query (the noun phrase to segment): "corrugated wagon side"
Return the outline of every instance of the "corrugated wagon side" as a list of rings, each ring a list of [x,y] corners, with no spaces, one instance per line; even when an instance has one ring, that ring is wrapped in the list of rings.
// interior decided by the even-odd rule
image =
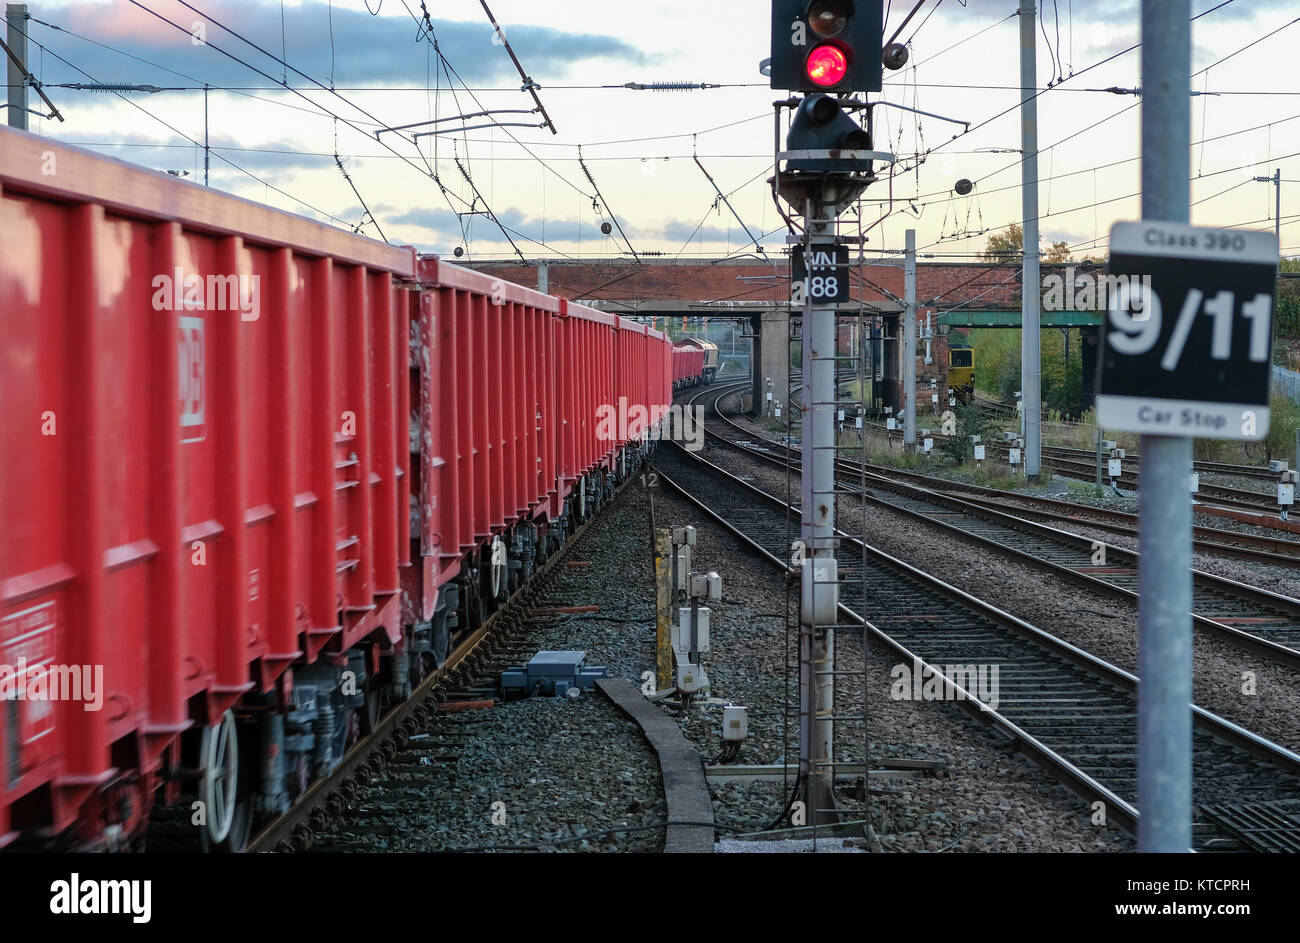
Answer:
[[[399,636],[399,567],[408,561],[407,388],[393,379],[407,354],[406,281],[414,275],[414,253],[138,168],[0,127],[0,220],[7,248],[1,256],[0,438],[7,461],[0,492],[0,664],[21,668],[22,695],[0,701],[0,764],[0,845],[23,831],[59,832],[71,825],[92,846],[113,834],[128,840],[143,820],[158,786],[173,799],[185,784],[163,770],[198,772],[197,792],[209,804],[205,837],[220,844],[241,827],[234,799],[237,770],[217,757],[243,750],[231,706],[258,702],[274,713],[321,716],[313,697],[349,666],[366,678]],[[37,679],[67,685],[59,699],[31,697]],[[281,785],[292,792],[293,767]]]
[[[578,432],[557,422],[572,397],[592,394],[556,372],[560,303],[556,298],[427,256],[419,261],[418,290],[413,293],[409,314],[411,321],[412,451],[419,511],[413,538],[423,566],[407,579],[407,617],[429,640],[428,660],[440,665],[456,632],[476,628],[513,585],[526,580],[535,562],[546,527],[561,501],[558,479],[562,441],[571,449],[586,446]]]

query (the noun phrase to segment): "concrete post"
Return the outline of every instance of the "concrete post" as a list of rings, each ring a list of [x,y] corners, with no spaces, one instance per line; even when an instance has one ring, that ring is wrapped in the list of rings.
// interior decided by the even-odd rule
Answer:
[[[8,125],[23,131],[28,130],[28,88],[23,70],[9,57],[4,56],[7,64],[8,104]],[[26,4],[8,3],[6,9],[7,45],[26,69],[28,61],[28,46],[27,31],[29,27],[28,8]]]
[[[757,346],[753,360],[754,378],[754,393],[753,410],[756,415],[766,415],[766,394],[771,391],[773,402],[789,403],[790,341],[790,322],[788,313],[783,307],[774,310],[763,312],[759,318]],[[771,387],[766,383],[771,379]]]
[[[1020,0],[1020,61],[1022,96],[1021,116],[1022,150],[1023,277],[1022,282],[1022,399],[1024,419],[1025,473],[1030,480],[1036,479],[1040,470],[1041,447],[1040,434],[1041,408],[1040,278],[1039,263],[1037,115],[1035,0]]]

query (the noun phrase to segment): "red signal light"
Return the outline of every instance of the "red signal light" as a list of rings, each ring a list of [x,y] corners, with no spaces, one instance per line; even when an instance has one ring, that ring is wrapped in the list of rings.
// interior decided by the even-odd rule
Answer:
[[[815,47],[809,55],[806,64],[806,72],[809,79],[819,87],[832,87],[843,81],[848,71],[848,62],[845,53],[834,45],[825,44]]]

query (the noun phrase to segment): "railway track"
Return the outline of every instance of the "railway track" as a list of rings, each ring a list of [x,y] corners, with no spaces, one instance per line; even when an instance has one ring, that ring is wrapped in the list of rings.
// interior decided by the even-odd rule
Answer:
[[[854,538],[840,536],[841,609],[848,622],[863,627],[910,665],[915,661],[945,677],[948,696],[1014,739],[1017,747],[1090,802],[1102,802],[1107,818],[1134,832],[1137,824],[1137,678]],[[1300,851],[1300,756],[1202,709],[1193,706],[1195,766],[1193,845],[1197,851]],[[678,491],[785,572],[788,536],[798,530],[797,509],[676,446],[659,451],[654,462],[665,485]],[[999,666],[998,705],[984,703],[954,680],[953,665]]]
[[[961,492],[968,501],[975,495],[985,503],[1004,505],[1010,498],[1020,503],[1017,512],[1066,523],[1086,523],[1090,526],[1137,538],[1137,514],[1081,505],[1056,499],[1018,494],[1012,496],[1001,490],[868,463],[868,471],[916,484],[938,493]],[[1206,526],[1194,526],[1193,534],[1197,541],[1196,549],[1200,552],[1286,566],[1300,566],[1300,540],[1277,538]],[[733,443],[753,438],[749,431],[739,427],[715,406],[715,417],[735,431],[740,438],[717,437]],[[766,440],[770,447],[782,448],[781,444]],[[857,463],[849,463],[856,475]],[[792,454],[798,454],[798,448],[791,447]]]
[[[1266,512],[1278,512],[1278,506],[1273,495],[1240,488],[1199,483],[1197,496],[1223,506]],[[1044,458],[1049,461],[1055,471],[1065,476],[1087,481],[1095,480],[1096,472],[1095,458],[1075,458],[1070,456],[1071,450],[1045,446],[1042,451]],[[1117,481],[1120,486],[1132,490],[1140,490],[1140,472],[1129,467]],[[1195,470],[1203,472],[1198,463],[1192,463]],[[1137,456],[1129,456],[1124,460],[1128,462]],[[1277,474],[1272,474],[1271,479],[1276,480]]]
[[[1277,514],[1278,508],[1273,494],[1228,486],[1200,483],[1197,495],[1227,508]],[[1040,451],[1054,471],[1066,477],[1084,481],[1096,481],[1096,456],[1094,451],[1070,447],[1043,445]],[[1193,461],[1193,470],[1202,474],[1226,475],[1276,483],[1278,474],[1262,467],[1205,461]],[[975,406],[994,419],[1007,419],[1016,415],[1015,408],[1006,404],[977,398]],[[1115,481],[1119,486],[1132,490],[1139,489],[1139,473],[1131,468]],[[999,442],[990,442],[985,445],[996,450],[1005,458],[1011,447]],[[1126,455],[1125,462],[1131,465],[1141,460],[1137,453]],[[938,440],[945,438],[942,434],[932,432],[931,437]],[[873,427],[883,429],[883,423],[868,423]],[[793,388],[791,394],[792,405],[796,402]]]
[[[976,540],[1088,589],[1132,602],[1137,600],[1139,554],[1029,520],[1011,513],[934,489],[937,480],[929,479],[923,487],[892,479],[888,470],[841,461],[836,474],[861,499]],[[1198,629],[1227,643],[1300,671],[1300,601],[1208,573],[1193,570],[1193,621]],[[716,423],[706,432],[715,439],[780,469],[800,451],[767,442],[767,448],[719,434]],[[745,436],[745,431],[722,413],[720,403],[730,392],[723,390],[694,397],[710,396],[713,415],[728,429]],[[1249,555],[1280,565],[1300,566],[1294,543],[1288,555],[1249,549]],[[1201,552],[1230,549],[1204,540],[1194,542]]]
[[[1278,475],[1265,467],[1197,460],[1193,462],[1193,470],[1202,473],[1227,475],[1276,482]],[[1061,459],[1090,463],[1095,475],[1095,452],[1091,449],[1062,446],[1042,446],[1043,455],[1051,455]],[[974,404],[989,416],[999,419],[1006,419],[1018,415],[1015,406],[977,396]],[[1136,453],[1126,455],[1126,460],[1138,461],[1141,457]]]
[[[521,587],[475,631],[463,638],[449,654],[445,664],[428,675],[407,699],[381,718],[371,733],[352,746],[330,773],[311,784],[285,814],[261,826],[248,843],[248,852],[301,852],[313,847],[314,836],[348,814],[349,805],[387,771],[396,770],[398,785],[375,787],[403,789],[401,771],[422,764],[434,753],[453,760],[459,745],[456,737],[437,732],[428,744],[418,741],[431,735],[434,718],[446,707],[485,696],[481,680],[533,650],[521,639],[527,630],[528,613],[539,596],[545,592],[583,533],[601,520],[598,513],[576,529],[561,549],[550,556],[527,584]]]

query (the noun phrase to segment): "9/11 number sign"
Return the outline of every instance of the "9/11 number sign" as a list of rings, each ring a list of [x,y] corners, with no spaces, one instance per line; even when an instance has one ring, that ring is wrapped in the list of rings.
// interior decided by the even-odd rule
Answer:
[[[1110,267],[1104,282],[1107,304],[1098,369],[1097,419],[1103,428],[1148,434],[1257,441],[1268,433],[1273,309],[1278,242],[1272,233],[1215,229],[1158,221],[1114,224],[1110,236]]]
[[[791,256],[792,269],[791,292],[791,303],[799,305],[809,302],[815,306],[836,304],[850,301],[849,281],[849,249],[847,245],[837,244],[812,245],[806,255],[802,245],[794,246]]]

